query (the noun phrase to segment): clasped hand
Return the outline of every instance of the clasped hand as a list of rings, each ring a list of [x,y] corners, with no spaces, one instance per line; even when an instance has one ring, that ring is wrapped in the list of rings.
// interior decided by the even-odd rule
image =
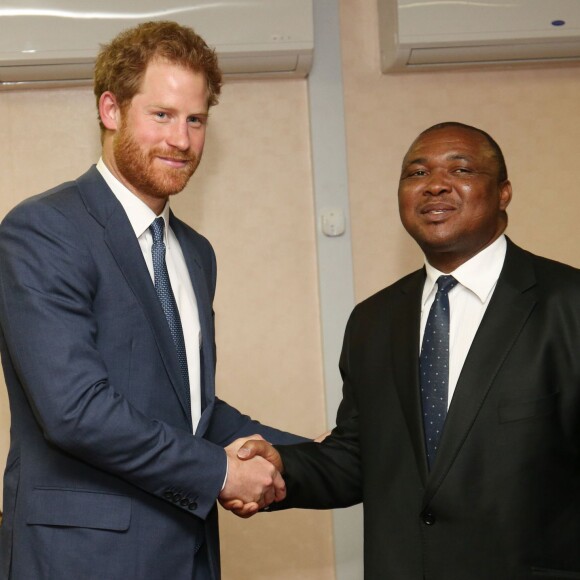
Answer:
[[[286,495],[286,486],[281,474],[283,470],[281,458],[277,451],[259,435],[238,439],[225,448],[228,460],[228,474],[226,483],[218,499],[224,508],[231,511],[240,517],[247,518],[273,503],[284,499]]]

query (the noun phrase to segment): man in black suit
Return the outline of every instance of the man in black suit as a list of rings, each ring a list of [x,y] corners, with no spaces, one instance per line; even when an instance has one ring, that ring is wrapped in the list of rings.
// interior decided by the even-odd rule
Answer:
[[[517,580],[536,578],[580,578],[580,293],[580,270],[525,252],[504,236],[512,191],[501,150],[490,136],[476,128],[456,123],[443,123],[427,129],[414,141],[404,159],[398,190],[401,222],[425,253],[425,267],[407,276],[356,306],[348,322],[340,364],[345,387],[334,431],[323,443],[271,447],[264,442],[250,442],[238,453],[248,458],[258,453],[273,461],[284,474],[289,495],[278,507],[333,508],[364,502],[365,578],[376,580]],[[454,285],[447,295],[449,353],[440,369],[445,385],[433,399],[427,380],[431,372],[424,363],[423,337],[431,335],[429,316],[433,302],[439,302],[438,278],[452,274]],[[431,408],[443,400],[444,428],[432,429]],[[239,515],[251,515],[258,508],[250,504],[236,510]]]

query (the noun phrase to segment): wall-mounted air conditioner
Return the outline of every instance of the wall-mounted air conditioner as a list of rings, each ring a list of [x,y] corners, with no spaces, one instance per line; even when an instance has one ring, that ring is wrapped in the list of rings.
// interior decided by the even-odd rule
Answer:
[[[153,20],[173,20],[192,27],[216,50],[223,72],[230,77],[305,77],[310,70],[313,50],[313,0],[162,0],[81,0],[0,0],[0,88],[11,88],[71,84],[90,81],[94,59],[100,44],[108,42],[119,32],[142,21]]]
[[[381,64],[383,72],[480,65],[504,65],[518,63],[562,62],[580,60],[580,0],[378,0],[379,28],[381,52]]]

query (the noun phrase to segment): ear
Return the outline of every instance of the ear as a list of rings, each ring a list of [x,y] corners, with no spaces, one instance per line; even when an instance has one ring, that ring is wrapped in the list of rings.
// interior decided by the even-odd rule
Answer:
[[[500,194],[499,199],[499,206],[500,210],[505,211],[511,201],[512,195],[512,188],[510,180],[506,180],[500,184],[499,189]]]
[[[121,120],[121,111],[114,94],[110,91],[106,91],[99,97],[99,115],[102,122],[106,129],[116,131],[119,128]]]

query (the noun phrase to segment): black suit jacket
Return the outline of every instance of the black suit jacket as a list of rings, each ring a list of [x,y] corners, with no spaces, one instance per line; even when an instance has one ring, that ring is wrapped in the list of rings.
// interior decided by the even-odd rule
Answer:
[[[325,443],[279,447],[286,469],[289,496],[283,507],[332,508],[364,501],[365,579],[382,580],[511,580],[535,578],[580,578],[580,270],[527,253],[509,241],[506,258],[496,289],[470,349],[452,400],[434,468],[428,473],[421,416],[418,370],[420,304],[425,275],[424,269],[411,274],[356,306],[348,323],[340,363],[345,393],[337,415],[337,426]]]
[[[179,365],[168,325],[137,240],[125,212],[94,166],[77,180],[25,201],[7,215],[0,227],[0,349],[11,409],[11,443],[4,480],[4,520],[0,529],[0,578],[19,580],[63,579],[128,580],[216,580],[220,574],[216,499],[223,485],[227,463],[223,447],[238,437],[258,433],[279,443],[299,440],[293,436],[261,425],[215,397],[214,381],[216,356],[212,305],[216,279],[215,255],[209,241],[172,215],[169,222],[180,243],[196,296],[201,327],[202,395],[204,407],[195,435],[191,431],[181,391]]]

